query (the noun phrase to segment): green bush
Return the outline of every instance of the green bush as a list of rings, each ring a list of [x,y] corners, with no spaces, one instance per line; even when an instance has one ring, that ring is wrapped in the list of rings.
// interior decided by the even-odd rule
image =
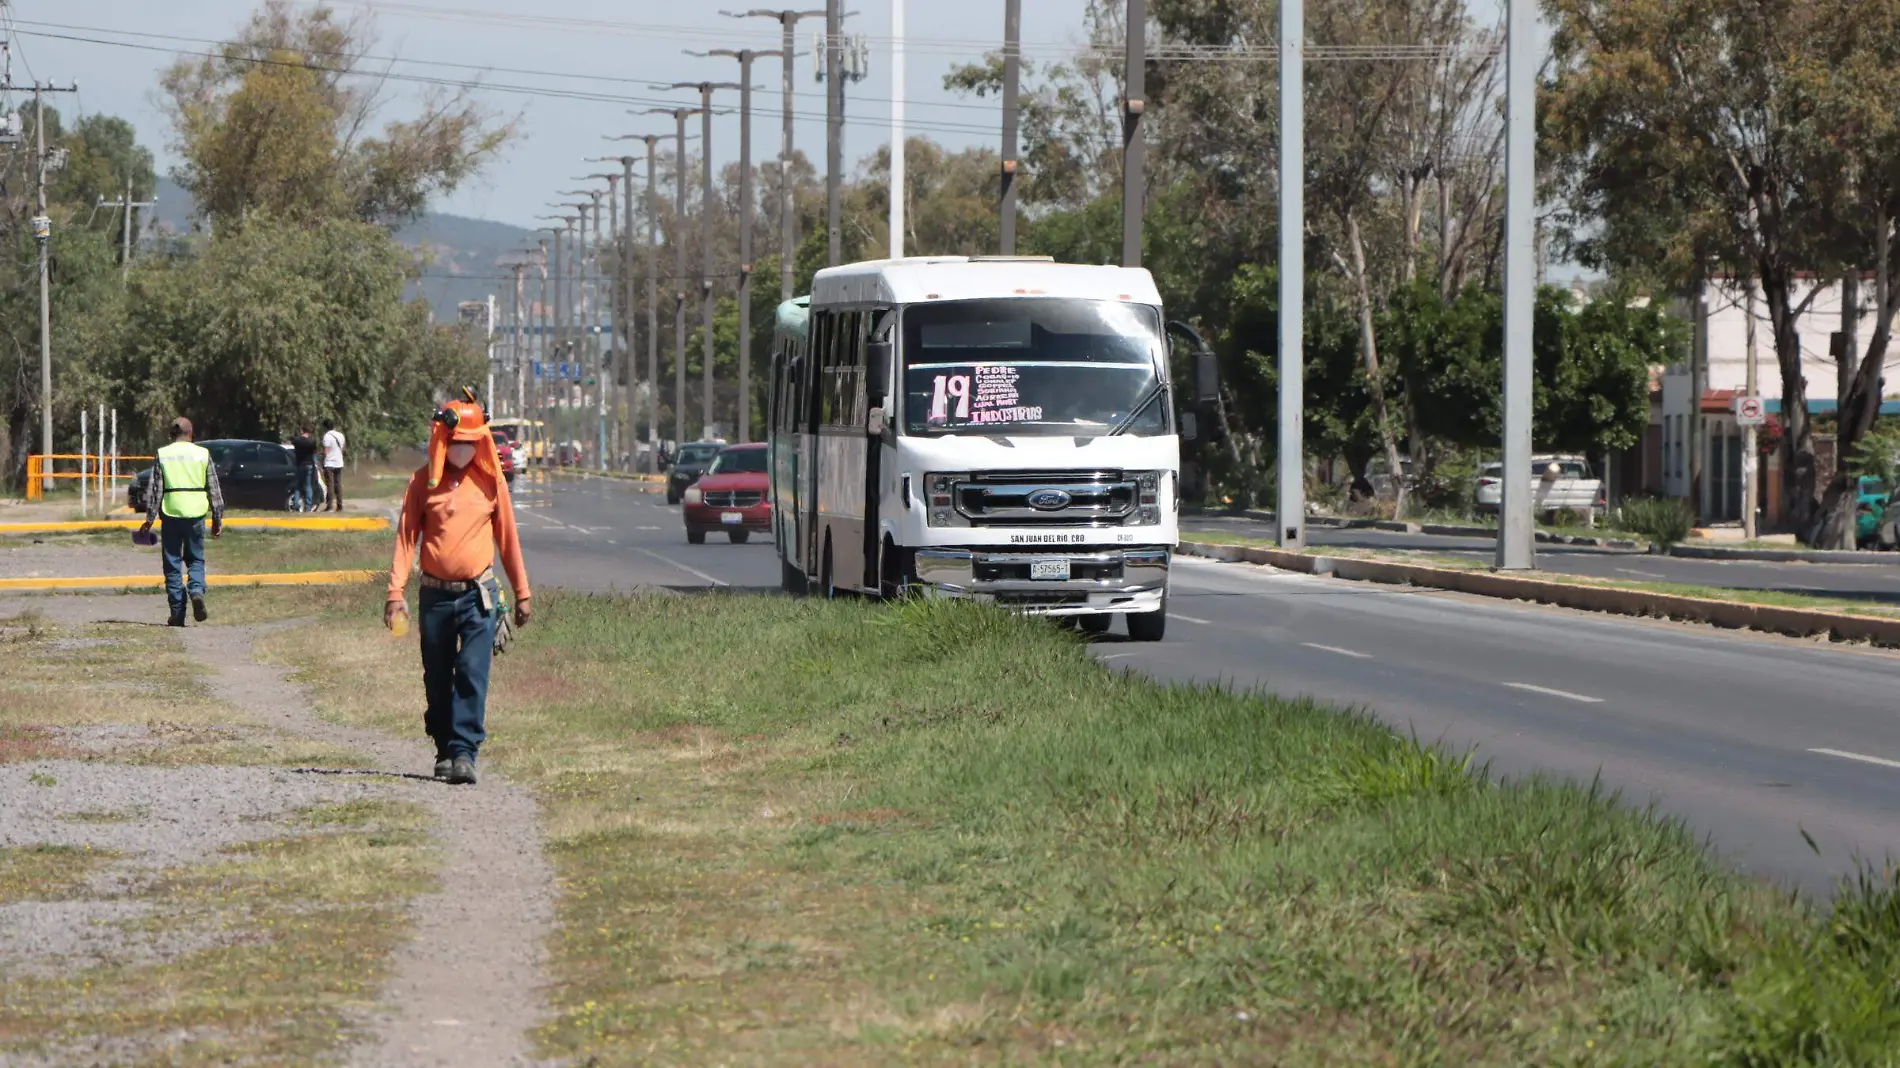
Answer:
[[[1619,528],[1644,535],[1664,546],[1673,545],[1685,539],[1693,528],[1694,516],[1686,503],[1675,499],[1651,498],[1638,498],[1626,502],[1619,510],[1616,524]]]

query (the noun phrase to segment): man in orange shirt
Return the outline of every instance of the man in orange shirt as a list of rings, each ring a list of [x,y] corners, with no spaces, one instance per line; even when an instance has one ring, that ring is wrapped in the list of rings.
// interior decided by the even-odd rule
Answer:
[[[408,486],[401,514],[385,610],[385,625],[393,627],[406,610],[405,592],[413,560],[420,551],[419,631],[427,707],[424,726],[436,746],[435,776],[456,785],[476,783],[475,757],[485,738],[485,699],[498,614],[499,587],[493,570],[497,549],[515,596],[514,625],[524,627],[531,617],[531,592],[519,541],[512,503],[484,410],[469,392],[469,400],[450,403],[435,415],[427,466],[417,471]]]

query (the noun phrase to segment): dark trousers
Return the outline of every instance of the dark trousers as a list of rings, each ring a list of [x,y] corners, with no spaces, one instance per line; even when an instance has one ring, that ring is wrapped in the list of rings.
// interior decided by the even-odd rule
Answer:
[[[343,503],[341,484],[342,468],[326,467],[323,469],[324,483],[327,494],[326,506],[330,509],[341,510]]]
[[[485,608],[480,590],[470,590],[459,594],[424,588],[419,595],[419,629],[427,708],[424,727],[435,743],[437,758],[474,758],[485,739],[485,702],[491,663],[496,612]],[[491,582],[489,604],[498,602],[498,587]]]
[[[179,624],[184,621],[189,597],[202,597],[205,592],[205,563],[204,548],[205,522],[204,518],[188,519],[161,516],[161,541],[163,568],[171,619]]]

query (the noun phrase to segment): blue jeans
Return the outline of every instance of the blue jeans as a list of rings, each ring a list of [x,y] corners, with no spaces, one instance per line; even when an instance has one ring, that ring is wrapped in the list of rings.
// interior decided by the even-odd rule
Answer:
[[[297,468],[292,494],[292,509],[298,511],[308,511],[314,509],[317,503],[318,485],[317,469],[315,465],[305,465]]]
[[[437,758],[474,758],[485,739],[485,705],[497,613],[484,607],[480,590],[471,590],[458,594],[425,588],[420,591],[418,621],[426,698],[425,729],[435,743]],[[490,604],[498,603],[498,586],[489,583]]]
[[[161,543],[164,574],[171,618],[175,622],[184,622],[189,597],[203,597],[205,592],[204,518],[186,519],[161,516]]]

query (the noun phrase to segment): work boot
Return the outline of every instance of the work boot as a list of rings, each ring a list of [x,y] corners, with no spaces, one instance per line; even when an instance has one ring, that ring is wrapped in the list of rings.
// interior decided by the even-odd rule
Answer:
[[[477,776],[474,759],[465,757],[458,757],[453,759],[447,779],[448,783],[454,785],[472,785],[477,783]]]
[[[169,618],[166,625],[169,627],[174,627],[183,628],[186,624],[183,616],[174,616]]]
[[[434,779],[445,780],[449,778],[452,772],[452,758],[443,757],[436,760],[434,766]]]
[[[191,596],[192,611],[194,620],[201,623],[207,621],[208,615],[204,597],[200,595]]]

